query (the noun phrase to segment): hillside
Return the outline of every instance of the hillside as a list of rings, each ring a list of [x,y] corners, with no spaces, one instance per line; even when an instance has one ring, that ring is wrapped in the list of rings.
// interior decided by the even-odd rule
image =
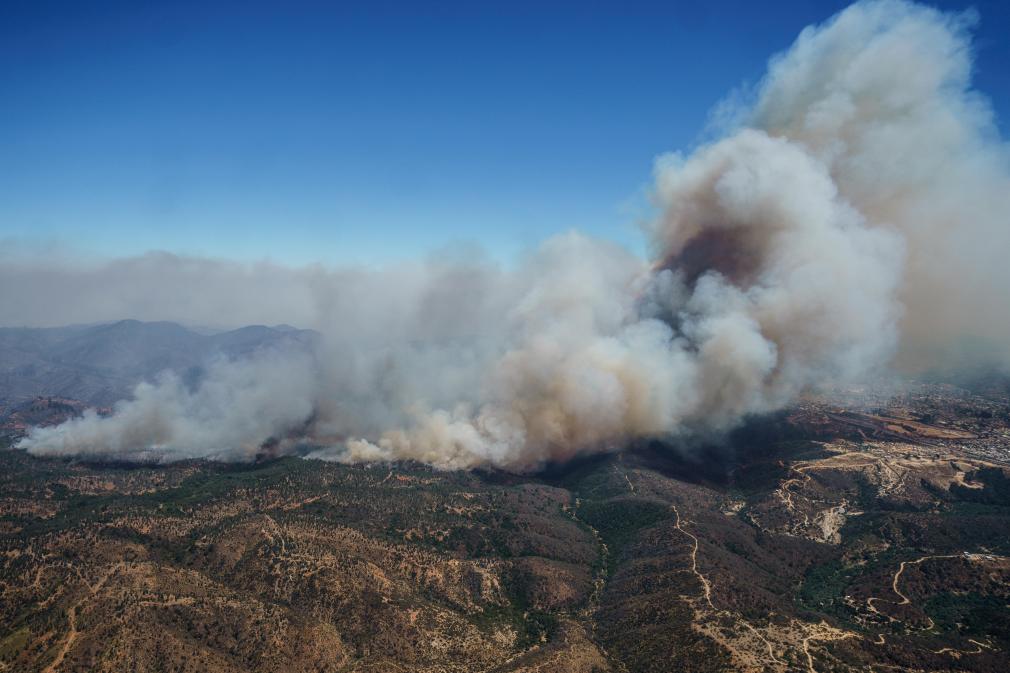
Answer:
[[[862,671],[871,666],[916,671],[1006,671],[1010,649],[1010,407],[1007,399],[945,386],[918,386],[871,409],[810,399],[786,414],[748,425],[728,446],[686,448],[657,442],[523,476],[494,471],[442,472],[414,464],[347,466],[293,457],[241,466],[196,462],[154,467],[39,460],[14,450],[0,451],[0,665],[7,671],[480,671],[659,672],[678,671]]]
[[[128,397],[137,382],[151,380],[165,369],[193,377],[214,357],[236,358],[263,349],[309,348],[317,337],[314,332],[282,326],[273,327],[255,326],[211,334],[201,333],[172,322],[144,322],[124,320],[107,324],[53,328],[0,328],[0,403],[12,405],[37,397],[56,397],[77,400],[91,406],[107,406]]]

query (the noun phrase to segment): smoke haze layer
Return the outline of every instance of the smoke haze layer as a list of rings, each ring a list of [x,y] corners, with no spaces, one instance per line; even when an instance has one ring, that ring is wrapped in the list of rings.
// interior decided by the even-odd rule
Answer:
[[[632,438],[725,431],[749,415],[781,408],[813,384],[857,379],[897,358],[910,367],[929,365],[965,337],[983,338],[1004,359],[1010,346],[1009,273],[1002,257],[1010,247],[1008,155],[985,100],[971,89],[971,19],[896,0],[856,3],[821,26],[806,28],[788,52],[773,58],[752,107],[739,111],[740,126],[688,155],[666,155],[657,162],[654,193],[658,214],[646,228],[655,258],[645,261],[612,244],[571,232],[548,241],[511,271],[470,256],[444,256],[380,271],[252,266],[159,254],[89,266],[12,258],[0,271],[0,302],[10,319],[32,322],[101,320],[126,315],[197,322],[287,322],[315,328],[324,335],[315,359],[297,355],[216,362],[195,389],[168,375],[156,385],[143,385],[108,418],[89,415],[54,428],[36,429],[19,446],[39,455],[95,455],[160,460],[199,456],[247,461],[266,445],[281,452],[303,440],[319,447],[313,456],[346,461],[414,459],[453,469],[487,464],[522,470],[582,453],[615,450]],[[32,284],[27,298],[9,289]]]

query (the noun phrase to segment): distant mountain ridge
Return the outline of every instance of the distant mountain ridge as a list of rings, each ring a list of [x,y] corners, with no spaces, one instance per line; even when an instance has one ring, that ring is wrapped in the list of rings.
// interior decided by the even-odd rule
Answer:
[[[97,325],[48,328],[0,328],[0,401],[13,403],[40,396],[51,396],[79,400],[89,405],[106,406],[129,396],[138,382],[154,379],[161,372],[169,370],[185,375],[194,375],[214,357],[241,358],[262,350],[310,350],[319,336],[316,332],[294,328],[288,325],[268,326],[254,325],[217,333],[199,332],[174,322],[143,322],[135,320],[122,320],[117,322]]]

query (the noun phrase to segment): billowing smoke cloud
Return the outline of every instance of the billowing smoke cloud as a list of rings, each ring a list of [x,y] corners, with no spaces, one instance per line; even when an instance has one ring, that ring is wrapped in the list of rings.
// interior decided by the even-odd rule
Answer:
[[[339,460],[417,459],[447,468],[490,464],[522,469],[585,452],[615,450],[632,438],[726,430],[746,416],[779,408],[816,383],[859,378],[897,354],[912,364],[970,335],[1010,347],[1010,312],[1002,295],[1010,288],[1010,273],[1000,257],[1009,249],[1010,171],[987,104],[970,89],[970,19],[895,0],[855,4],[823,26],[806,29],[788,52],[773,60],[752,108],[741,112],[742,126],[689,155],[663,156],[656,169],[657,218],[647,227],[656,258],[648,263],[613,245],[570,233],[549,241],[512,271],[467,259],[436,259],[383,271],[290,270],[161,257],[119,262],[117,269],[169,265],[180,287],[201,286],[193,313],[179,295],[154,294],[174,318],[203,323],[211,315],[311,325],[326,335],[314,361],[296,357],[218,363],[195,391],[170,376],[155,386],[144,385],[109,418],[89,416],[31,434],[21,445],[36,454],[84,454],[166,459],[188,456],[247,459],[268,445],[280,451],[301,440],[319,446],[314,455]],[[63,272],[99,285],[112,267]],[[258,307],[248,299],[250,285],[264,290]],[[40,273],[38,284],[52,283],[53,275]]]
[[[136,389],[133,399],[118,404],[111,417],[102,417],[90,409],[81,417],[56,427],[35,428],[28,441],[30,451],[43,454],[107,456],[128,460],[161,462],[184,459],[196,456],[232,460],[251,460],[263,452],[265,443],[280,442],[303,430],[313,411],[313,380],[311,360],[304,355],[270,353],[240,363],[216,362],[196,389],[191,389],[176,374],[166,373],[155,384],[141,383]]]
[[[988,101],[970,87],[972,52],[969,31],[978,18],[973,14],[947,14],[904,2],[888,1],[855,4],[821,28],[805,30],[787,54],[773,60],[749,124],[802,146],[827,167],[841,195],[876,226],[896,231],[905,241],[907,256],[899,297],[905,308],[902,323],[902,359],[912,366],[935,366],[937,357],[949,357],[952,345],[965,336],[979,337],[1007,357],[1010,346],[1010,315],[1005,296],[1010,286],[1010,267],[1005,260],[1010,244],[1010,150],[1000,139]]]

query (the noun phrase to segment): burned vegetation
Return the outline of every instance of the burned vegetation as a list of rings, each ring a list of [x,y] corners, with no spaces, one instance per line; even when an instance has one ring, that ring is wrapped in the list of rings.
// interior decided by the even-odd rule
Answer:
[[[41,460],[13,449],[0,452],[0,626],[0,665],[7,671],[535,671],[792,671],[864,670],[871,663],[909,670],[1005,671],[1010,651],[1010,475],[1005,393],[922,384],[868,403],[811,397],[787,413],[753,422],[720,447],[679,447],[655,441],[524,476],[495,471],[441,471],[411,463],[351,466],[290,457],[238,466],[197,461],[159,467]]]

